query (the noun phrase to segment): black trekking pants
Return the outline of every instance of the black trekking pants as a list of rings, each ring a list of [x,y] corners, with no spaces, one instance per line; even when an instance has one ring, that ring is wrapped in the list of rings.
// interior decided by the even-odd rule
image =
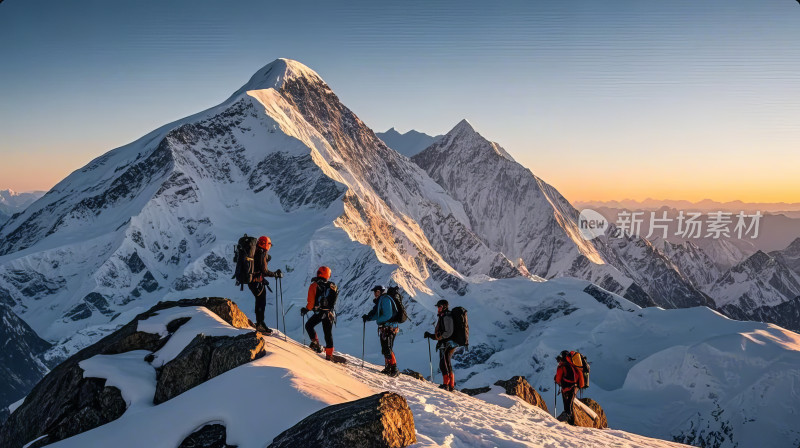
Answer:
[[[565,411],[568,417],[567,422],[574,425],[574,407],[573,402],[577,388],[578,387],[573,387],[569,390],[562,389],[562,398]]]
[[[321,322],[323,330],[326,345],[324,346],[327,348],[334,348],[333,342],[332,331],[333,324],[329,316],[329,312],[325,311],[321,311],[314,314],[306,323],[305,328],[311,340],[317,339],[317,334],[314,327]]]
[[[455,351],[456,347],[449,347],[446,345],[439,349],[440,360],[439,367],[441,372],[443,376],[448,375],[453,372],[451,359]]]
[[[379,326],[378,329],[380,342],[381,346],[381,350],[384,358],[388,359],[392,357],[394,340],[398,332],[398,328],[394,327],[384,326]]]
[[[253,294],[255,298],[255,305],[256,323],[264,323],[264,317],[266,305],[266,289],[264,285],[260,282],[253,282],[248,284],[248,287]]]

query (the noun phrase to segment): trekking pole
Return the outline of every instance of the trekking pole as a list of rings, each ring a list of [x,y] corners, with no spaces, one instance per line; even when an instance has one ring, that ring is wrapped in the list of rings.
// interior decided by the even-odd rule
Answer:
[[[431,348],[430,339],[428,339],[429,353],[429,361],[430,371],[431,375],[430,376],[431,380],[429,381],[434,382],[434,379],[432,365],[432,357]]]
[[[286,326],[285,319],[284,306],[282,288],[282,278],[278,278],[278,288],[280,292],[281,312],[282,319],[284,331],[283,330],[284,336],[284,340],[286,343],[287,338],[286,333]]]
[[[556,417],[557,411],[557,393],[558,395],[557,387],[554,387],[554,417]]]
[[[275,328],[280,331],[280,324],[278,308],[279,294],[279,287],[275,292],[276,296],[275,309],[276,317],[276,321]],[[276,282],[278,282],[278,279],[276,279]]]
[[[362,333],[362,350],[361,367],[363,370],[364,365],[365,351],[365,329],[366,323],[364,320],[363,324]]]

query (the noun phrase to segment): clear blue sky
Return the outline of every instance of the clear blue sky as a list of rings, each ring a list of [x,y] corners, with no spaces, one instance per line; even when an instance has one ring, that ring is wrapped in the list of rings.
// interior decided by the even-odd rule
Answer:
[[[800,202],[800,150],[800,6],[795,0],[545,1],[471,2],[467,1],[333,2],[83,1],[4,0],[0,5],[0,189],[46,189],[99,154],[134,140],[157,127],[221,102],[261,67],[279,56],[299,60],[318,72],[346,104],[376,131],[415,129],[432,134],[446,132],[462,118],[467,118],[484,136],[501,144],[519,161],[574,200],[662,197],[697,199]]]

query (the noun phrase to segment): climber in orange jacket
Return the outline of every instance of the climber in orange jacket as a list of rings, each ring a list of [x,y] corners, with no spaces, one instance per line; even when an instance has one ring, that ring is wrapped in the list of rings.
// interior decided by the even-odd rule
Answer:
[[[334,349],[332,333],[332,329],[336,318],[334,309],[338,295],[338,289],[336,285],[329,280],[331,276],[331,271],[329,267],[323,266],[317,270],[317,274],[312,280],[308,291],[306,307],[301,309],[301,314],[304,316],[310,311],[314,313],[306,323],[305,328],[311,340],[309,347],[319,353],[323,352],[322,351],[317,334],[314,327],[321,322],[326,343],[325,350],[327,360],[333,360],[333,353]]]

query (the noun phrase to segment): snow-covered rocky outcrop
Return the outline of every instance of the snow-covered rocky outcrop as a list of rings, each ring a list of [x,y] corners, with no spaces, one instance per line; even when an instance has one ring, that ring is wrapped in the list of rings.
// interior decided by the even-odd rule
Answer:
[[[73,404],[73,418],[105,413],[112,407],[115,417],[106,422],[96,422],[65,438],[53,438],[51,434],[40,433],[52,416],[30,414],[42,401],[50,398],[36,392],[11,416],[13,425],[0,428],[0,441],[5,447],[16,448],[35,440],[31,446],[74,447],[96,446],[173,448],[202,428],[215,425],[224,428],[225,443],[243,448],[267,446],[278,436],[310,414],[332,405],[352,401],[387,390],[404,397],[413,420],[417,447],[463,446],[486,447],[509,445],[528,447],[544,446],[563,447],[603,446],[626,447],[666,447],[679,445],[616,430],[588,430],[562,424],[546,412],[508,394],[500,405],[462,394],[442,391],[436,384],[406,376],[390,378],[378,372],[379,367],[369,363],[362,365],[356,357],[346,356],[348,365],[333,364],[295,341],[276,333],[272,336],[263,336],[251,330],[247,334],[259,337],[263,347],[263,356],[215,376],[160,404],[154,404],[159,372],[155,360],[183,356],[193,340],[208,334],[227,335],[232,338],[247,330],[234,327],[208,308],[164,303],[159,310],[151,310],[126,326],[138,331],[122,330],[67,362],[79,372],[80,382],[95,384],[95,388],[81,387],[83,401]],[[134,340],[159,342],[150,349],[113,352],[126,340],[130,350],[136,347]],[[104,403],[88,399],[91,393],[114,395],[115,399]],[[17,423],[23,414],[28,417],[24,426]],[[333,422],[316,422],[318,426]]]

